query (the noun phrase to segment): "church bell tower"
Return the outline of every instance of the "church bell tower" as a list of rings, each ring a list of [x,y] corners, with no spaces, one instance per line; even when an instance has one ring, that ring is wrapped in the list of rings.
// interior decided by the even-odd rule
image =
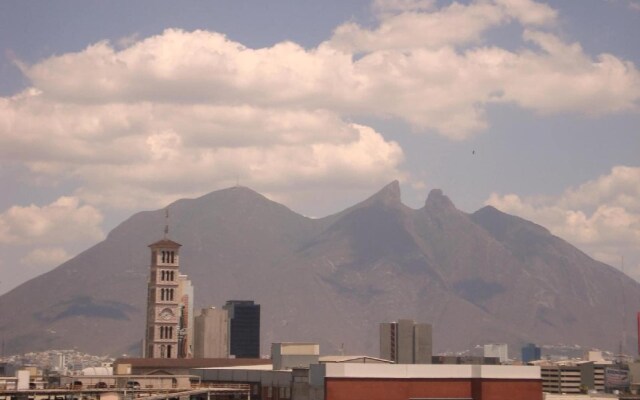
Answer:
[[[181,245],[166,238],[167,229],[165,229],[165,238],[150,245],[151,255],[150,273],[148,284],[147,312],[144,357],[149,358],[179,358],[179,336],[181,312],[179,282],[179,250]]]

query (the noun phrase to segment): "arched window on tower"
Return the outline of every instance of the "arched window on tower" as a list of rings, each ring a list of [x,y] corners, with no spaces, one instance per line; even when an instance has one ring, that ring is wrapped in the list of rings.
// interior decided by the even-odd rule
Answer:
[[[167,345],[167,349],[166,358],[172,358],[172,345]]]

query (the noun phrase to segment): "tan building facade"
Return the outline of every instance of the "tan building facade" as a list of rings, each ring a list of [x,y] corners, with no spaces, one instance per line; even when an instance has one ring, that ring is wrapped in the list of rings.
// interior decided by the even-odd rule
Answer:
[[[179,281],[179,249],[181,245],[168,239],[164,239],[150,245],[151,253],[151,261],[148,287],[146,329],[144,350],[146,358],[179,358],[179,328],[181,315]]]
[[[380,323],[380,358],[393,361],[400,364],[430,364],[432,361],[432,328],[430,324],[419,324],[412,320],[402,319],[396,322],[384,323]]]
[[[229,356],[229,341],[228,314],[227,310],[213,307],[203,308],[200,313],[194,320],[194,357],[199,358],[225,358]]]

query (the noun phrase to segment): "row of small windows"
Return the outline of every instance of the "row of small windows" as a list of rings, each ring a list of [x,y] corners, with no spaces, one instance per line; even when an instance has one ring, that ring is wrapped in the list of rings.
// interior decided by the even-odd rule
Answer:
[[[175,277],[175,271],[168,271],[162,270],[161,273],[161,281],[174,281]]]
[[[160,339],[172,339],[173,337],[173,327],[165,326],[161,326],[160,329]]]
[[[175,251],[161,251],[161,255],[162,263],[175,263]]]
[[[163,288],[160,290],[161,294],[161,300],[164,301],[173,301],[174,299],[174,289],[170,288]]]

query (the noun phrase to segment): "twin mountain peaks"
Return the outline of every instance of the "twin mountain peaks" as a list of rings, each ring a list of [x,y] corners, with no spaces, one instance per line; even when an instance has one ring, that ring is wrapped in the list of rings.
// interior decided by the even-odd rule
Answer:
[[[341,212],[319,219],[307,218],[242,186],[213,192],[196,199],[183,199],[171,204],[171,238],[181,243],[181,272],[188,274],[194,285],[196,309],[212,305],[220,306],[228,299],[253,299],[262,306],[262,353],[267,355],[271,342],[294,341],[319,342],[323,353],[334,353],[344,346],[346,353],[378,356],[378,323],[406,318],[433,324],[435,353],[463,351],[485,343],[505,342],[515,349],[524,343],[551,344],[565,343],[608,350],[617,349],[621,341],[627,352],[635,352],[635,311],[640,309],[640,285],[617,270],[591,258],[540,226],[487,206],[470,215],[461,211],[439,190],[433,190],[420,210],[403,205],[398,182],[393,182],[369,198]],[[0,297],[0,320],[7,354],[56,348],[73,348],[93,354],[138,355],[144,328],[149,257],[147,245],[160,238],[164,223],[164,210],[137,213],[111,231],[105,240],[58,267]]]

